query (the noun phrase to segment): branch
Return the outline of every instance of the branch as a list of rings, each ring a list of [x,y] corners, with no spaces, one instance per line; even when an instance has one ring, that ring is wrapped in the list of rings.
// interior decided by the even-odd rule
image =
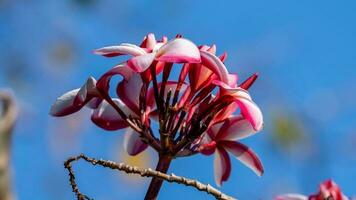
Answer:
[[[123,171],[128,174],[138,174],[143,177],[155,177],[169,182],[173,182],[187,186],[193,187],[200,191],[204,191],[212,195],[219,200],[236,200],[236,199],[225,194],[210,185],[206,185],[198,181],[174,175],[173,173],[170,175],[153,170],[149,168],[147,169],[142,169],[135,166],[131,166],[124,163],[117,163],[112,161],[106,160],[101,159],[99,160],[85,156],[84,154],[79,154],[81,155],[75,157],[71,157],[64,163],[64,167],[68,170],[70,178],[70,183],[73,191],[77,197],[78,200],[89,200],[90,198],[80,192],[75,181],[75,178],[71,163],[78,160],[82,159],[90,163],[95,166],[95,165],[99,165],[103,167],[121,171]]]

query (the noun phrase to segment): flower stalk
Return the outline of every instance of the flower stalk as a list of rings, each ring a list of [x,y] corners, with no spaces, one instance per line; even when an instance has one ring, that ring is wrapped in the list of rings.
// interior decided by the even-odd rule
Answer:
[[[161,188],[163,183],[163,180],[156,177],[152,178],[152,179],[148,188],[144,199],[147,200],[152,200],[156,199]],[[156,171],[158,171],[162,173],[167,173],[169,167],[172,160],[172,157],[169,155],[160,155],[159,158],[156,168]]]

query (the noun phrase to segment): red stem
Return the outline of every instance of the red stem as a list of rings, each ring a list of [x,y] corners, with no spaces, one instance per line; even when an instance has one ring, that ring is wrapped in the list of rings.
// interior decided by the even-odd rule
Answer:
[[[148,189],[146,193],[145,200],[156,200],[157,197],[163,183],[163,180],[155,177],[152,179]],[[167,172],[170,165],[172,159],[171,156],[165,155],[161,155],[160,154],[158,163],[156,169],[156,170],[162,172],[162,173],[166,173]]]

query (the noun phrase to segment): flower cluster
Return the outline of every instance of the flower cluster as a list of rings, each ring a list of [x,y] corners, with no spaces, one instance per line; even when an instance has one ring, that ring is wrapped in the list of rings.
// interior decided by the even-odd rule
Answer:
[[[227,54],[216,56],[216,46],[198,46],[179,35],[170,41],[165,37],[158,41],[153,34],[148,34],[139,46],[132,44],[125,43],[115,46],[110,46],[97,49],[93,53],[107,57],[114,57],[128,54],[129,59],[115,66],[97,80],[90,77],[82,87],[68,92],[59,97],[53,105],[50,112],[54,116],[64,116],[78,111],[85,106],[93,110],[91,119],[97,126],[110,131],[127,128],[127,132],[124,142],[124,147],[130,155],[135,155],[143,151],[149,146],[153,148],[161,155],[168,155],[173,158],[193,155],[199,153],[206,155],[215,154],[214,166],[216,183],[220,185],[229,178],[231,167],[229,153],[230,153],[260,176],[263,172],[263,167],[256,154],[248,147],[237,141],[250,136],[261,130],[263,126],[263,119],[261,111],[253,101],[247,90],[257,78],[256,73],[238,85],[237,75],[229,73],[224,64]],[[123,79],[115,86],[117,97],[112,97],[109,87],[113,85],[111,78],[117,75]],[[152,125],[155,121],[159,126],[159,134],[152,131]],[[173,72],[177,68],[181,70],[178,76],[173,81]]]
[[[336,183],[331,180],[326,180],[326,181],[321,184],[320,184],[318,193],[308,196],[303,195],[299,194],[288,194],[282,195],[277,197],[276,200],[351,200],[351,198],[346,197],[341,191],[339,187]]]

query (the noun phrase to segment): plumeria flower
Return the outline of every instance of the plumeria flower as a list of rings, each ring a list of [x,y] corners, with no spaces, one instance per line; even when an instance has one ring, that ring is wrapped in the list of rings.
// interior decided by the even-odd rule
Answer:
[[[250,136],[256,133],[249,121],[239,114],[238,116],[230,117],[220,122],[216,123],[209,128],[207,132],[206,136],[201,143],[200,148],[200,153],[207,155],[215,154],[214,167],[215,180],[218,185],[221,185],[223,181],[227,181],[229,177],[231,170],[231,164],[230,159],[228,153],[229,151],[236,158],[248,167],[254,171],[257,175],[261,176],[263,173],[263,168],[261,162],[256,154],[249,148],[243,144],[236,141]]]
[[[214,169],[215,180],[217,185],[221,185],[223,181],[227,181],[231,171],[231,164],[228,151],[244,164],[255,172],[260,177],[263,173],[263,166],[257,155],[248,147],[237,141],[250,136],[256,133],[262,129],[262,115],[248,94],[246,90],[249,89],[257,78],[257,74],[254,74],[237,87],[237,79],[235,78],[230,83],[231,87],[218,81],[217,85],[222,85],[222,89],[220,94],[221,98],[228,96],[232,96],[234,102],[221,111],[215,116],[215,120],[204,135],[203,136],[199,150],[202,154],[207,155],[215,154]],[[230,115],[235,112],[238,107],[240,107],[242,114],[235,116]],[[251,117],[249,113],[256,113],[257,117],[255,118]],[[237,94],[225,90],[229,90],[235,88]]]
[[[276,200],[352,200],[352,198],[349,198],[344,195],[337,184],[331,180],[326,180],[326,181],[321,184],[320,184],[318,193],[308,196],[303,195],[299,194],[287,194],[276,197]]]
[[[167,37],[157,40],[153,34],[148,34],[140,45],[124,43],[118,45],[99,48],[93,53],[114,59],[118,59],[125,54],[129,59],[120,62],[100,77],[97,81],[92,77],[80,88],[71,91],[58,98],[52,107],[50,113],[54,116],[65,116],[78,111],[85,106],[92,110],[91,119],[98,127],[109,131],[126,130],[123,146],[130,155],[136,155],[150,147],[154,148],[159,154],[159,162],[156,169],[165,172],[168,168],[170,161],[178,157],[191,156],[199,152],[208,155],[215,154],[215,175],[218,186],[228,178],[231,166],[228,154],[229,152],[259,175],[263,173],[262,165],[257,156],[247,147],[236,141],[254,134],[263,128],[263,119],[261,111],[255,103],[247,90],[257,78],[256,73],[239,85],[237,74],[229,73],[224,63],[227,57],[226,53],[217,56],[217,50],[215,45],[205,45],[197,46],[191,41],[179,35],[169,41]],[[111,80],[115,75],[122,78],[115,86]],[[156,134],[152,129],[153,124],[158,124],[159,129]],[[172,68],[180,70],[176,77]],[[116,95],[112,95],[112,85],[116,91]]]

